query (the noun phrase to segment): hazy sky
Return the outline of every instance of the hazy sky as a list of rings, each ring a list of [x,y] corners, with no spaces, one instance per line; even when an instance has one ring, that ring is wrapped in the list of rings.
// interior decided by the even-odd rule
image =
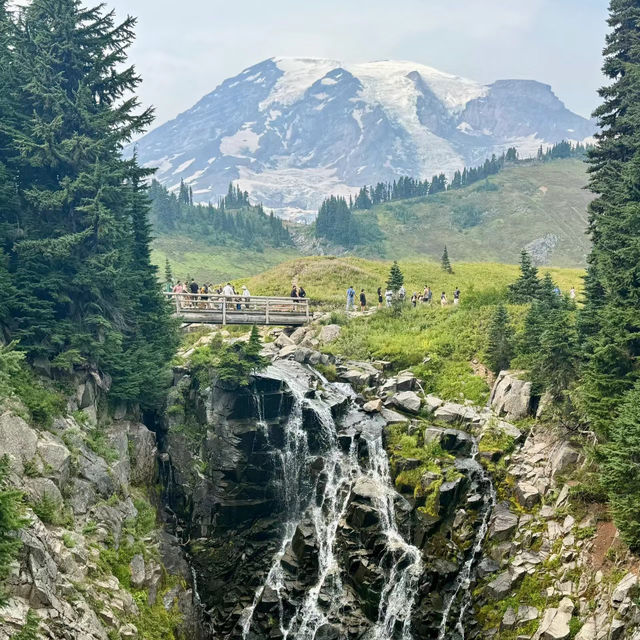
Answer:
[[[598,101],[596,90],[603,82],[600,71],[605,32],[608,0],[357,0],[322,0],[318,2],[295,0],[182,0],[104,0],[122,16],[128,13],[138,16],[138,39],[130,54],[144,80],[140,93],[144,103],[157,107],[157,125],[186,110],[221,81],[262,60],[274,56],[320,56],[351,62],[404,58],[484,82],[509,78],[527,78],[549,83],[570,109],[588,117]]]

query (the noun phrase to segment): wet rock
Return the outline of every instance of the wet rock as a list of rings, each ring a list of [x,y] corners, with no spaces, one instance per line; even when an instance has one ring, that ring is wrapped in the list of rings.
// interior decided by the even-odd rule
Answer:
[[[352,490],[352,496],[369,501],[376,499],[381,497],[381,488],[370,476],[360,476],[355,483]]]
[[[459,477],[454,480],[442,483],[439,490],[439,502],[442,507],[448,510],[452,508],[457,503],[463,487],[464,481],[464,477]]]
[[[337,626],[327,623],[320,625],[315,634],[314,640],[342,640],[344,637],[344,632]]]
[[[489,596],[497,600],[500,600],[506,597],[512,591],[513,579],[511,574],[508,570],[501,573],[492,581],[487,585],[486,589]]]
[[[525,482],[519,482],[516,486],[516,496],[518,501],[524,508],[529,509],[533,508],[540,500],[541,496],[537,488],[532,484]]]
[[[483,578],[489,575],[498,571],[500,567],[491,557],[484,556],[478,565],[477,569],[477,573],[479,578]]]
[[[421,404],[421,401],[418,395],[412,391],[403,391],[394,395],[391,400],[392,404],[404,411],[415,414],[419,412]]]
[[[489,537],[496,541],[501,541],[508,540],[516,529],[518,525],[518,516],[510,511],[509,506],[505,503],[499,503],[495,509],[489,531]]]
[[[490,405],[496,412],[499,416],[504,416],[509,420],[516,420],[525,418],[529,415],[531,402],[531,382],[520,379],[520,376],[525,373],[520,371],[501,371],[492,390],[490,398]]]
[[[417,385],[416,377],[413,373],[408,371],[406,372],[402,372],[397,376],[396,383],[396,391],[399,392],[409,391],[413,391]]]
[[[385,408],[382,409],[381,414],[387,425],[392,424],[405,423],[409,422],[409,418],[395,411]]]

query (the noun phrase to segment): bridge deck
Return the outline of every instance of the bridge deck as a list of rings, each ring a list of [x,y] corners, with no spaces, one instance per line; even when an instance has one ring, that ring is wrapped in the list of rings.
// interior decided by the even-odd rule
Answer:
[[[227,296],[216,294],[208,294],[166,293],[167,297],[171,300],[175,308],[174,315],[186,323],[195,323],[223,325],[271,325],[300,326],[310,321],[309,300],[305,298],[242,296]]]

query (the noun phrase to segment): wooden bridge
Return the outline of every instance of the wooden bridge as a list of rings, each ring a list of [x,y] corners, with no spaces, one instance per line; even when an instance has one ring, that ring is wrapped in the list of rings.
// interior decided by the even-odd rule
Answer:
[[[217,294],[165,293],[175,307],[174,315],[187,324],[245,325],[269,325],[300,326],[310,322],[309,300],[307,298],[242,296],[228,296]]]

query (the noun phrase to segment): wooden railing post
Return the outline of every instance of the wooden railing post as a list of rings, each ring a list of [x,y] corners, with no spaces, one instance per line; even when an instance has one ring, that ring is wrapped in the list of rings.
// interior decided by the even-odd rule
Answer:
[[[270,318],[269,317],[269,300],[268,298],[266,302],[265,317],[265,322],[268,326]]]
[[[306,320],[308,324],[310,320],[310,314],[309,303],[308,299],[305,299]]]
[[[227,301],[226,297],[223,298],[222,307],[222,324],[226,326],[226,305]]]

